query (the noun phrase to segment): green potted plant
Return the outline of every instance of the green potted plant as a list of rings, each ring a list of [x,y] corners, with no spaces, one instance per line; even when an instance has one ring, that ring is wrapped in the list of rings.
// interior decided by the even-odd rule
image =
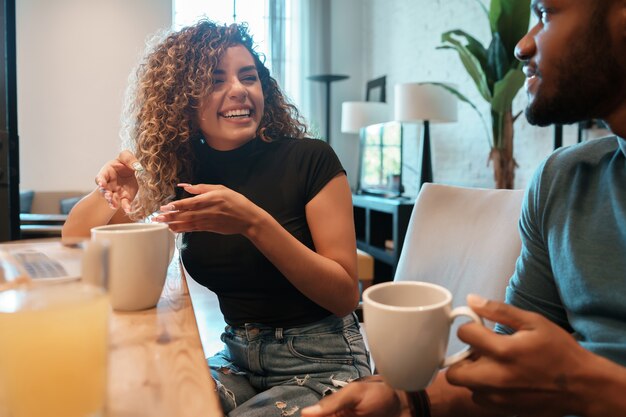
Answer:
[[[514,56],[514,50],[517,43],[527,32],[530,18],[530,0],[491,0],[489,11],[479,0],[477,0],[487,16],[490,24],[492,36],[489,46],[485,48],[476,38],[461,30],[453,30],[443,33],[441,39],[443,44],[437,49],[451,49],[457,52],[465,68],[475,84],[481,96],[490,104],[491,110],[492,134],[489,159],[493,165],[496,188],[513,188],[516,162],[513,156],[513,123],[521,113],[512,116],[512,101],[523,84],[525,78],[521,69],[522,65]],[[457,90],[444,86],[462,100],[467,103],[482,116],[475,105]]]

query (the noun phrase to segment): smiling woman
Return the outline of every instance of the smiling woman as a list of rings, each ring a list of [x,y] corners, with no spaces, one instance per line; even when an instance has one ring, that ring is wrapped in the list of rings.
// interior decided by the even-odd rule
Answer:
[[[198,109],[199,127],[203,134],[206,142],[214,149],[225,151],[239,147],[255,136],[262,117],[264,113],[264,100],[263,93],[257,70],[252,56],[244,46],[238,45],[227,49],[220,63],[213,74],[213,87],[212,92],[206,99],[202,101]]]
[[[221,310],[228,325],[222,337],[226,348],[208,360],[218,387],[224,411],[252,417],[274,414],[283,407],[294,412],[350,381],[370,373],[365,347],[353,311],[359,301],[356,261],[356,247],[350,190],[345,171],[334,152],[324,141],[306,138],[306,127],[300,120],[298,110],[288,102],[260,58],[245,25],[222,25],[204,20],[156,40],[140,63],[128,96],[126,140],[129,148],[102,168],[96,177],[98,188],[75,206],[64,225],[63,236],[89,235],[89,228],[99,224],[127,222],[145,218],[158,211],[151,221],[166,223],[173,232],[181,233],[180,259],[194,280],[217,294]]]
[[[145,217],[158,210],[160,205],[176,197],[177,184],[193,182],[195,152],[194,143],[200,139],[220,151],[230,150],[240,146],[257,136],[262,142],[285,137],[298,138],[304,136],[306,129],[300,119],[298,110],[287,101],[256,50],[246,25],[221,25],[205,19],[197,23],[165,36],[155,38],[149,52],[140,64],[128,93],[124,121],[127,146],[135,150],[137,158],[145,170],[138,178],[139,188],[130,215],[135,219]],[[251,116],[244,118],[225,117],[225,111],[250,109]]]

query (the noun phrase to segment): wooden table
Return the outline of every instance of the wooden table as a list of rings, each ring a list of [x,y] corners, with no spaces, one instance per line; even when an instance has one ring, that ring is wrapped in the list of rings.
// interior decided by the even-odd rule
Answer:
[[[153,417],[222,416],[219,399],[204,356],[187,285],[176,258],[170,266],[162,296],[156,308],[138,312],[113,312],[111,323],[109,369],[109,390],[108,417]]]
[[[175,258],[169,268],[166,283],[158,305],[152,309],[136,312],[112,312],[110,323],[109,376],[108,385],[107,417],[218,417],[222,415],[218,396],[203,351],[186,281]],[[81,257],[81,248],[65,248],[69,252]],[[9,250],[12,243],[4,243],[0,248]],[[26,241],[14,242],[22,247]],[[33,240],[32,246],[36,249],[37,243]],[[51,239],[41,241],[49,244]]]

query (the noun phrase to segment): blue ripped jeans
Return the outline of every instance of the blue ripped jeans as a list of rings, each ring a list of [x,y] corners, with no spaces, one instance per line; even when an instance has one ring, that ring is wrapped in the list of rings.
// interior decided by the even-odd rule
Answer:
[[[243,416],[247,417],[264,416],[300,416],[300,409],[318,402],[321,397],[336,390],[354,379],[371,374],[368,356],[356,317],[352,314],[341,318],[330,316],[320,321],[300,327],[286,328],[274,328],[256,324],[247,324],[242,327],[227,326],[221,337],[226,346],[223,351],[208,359],[212,374],[216,381],[224,413],[230,417]]]

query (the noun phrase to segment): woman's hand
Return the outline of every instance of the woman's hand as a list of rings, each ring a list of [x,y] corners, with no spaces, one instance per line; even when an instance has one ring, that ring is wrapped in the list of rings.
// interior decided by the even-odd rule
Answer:
[[[106,163],[97,174],[95,181],[98,187],[78,202],[69,213],[62,230],[63,243],[74,243],[77,239],[89,238],[91,228],[107,224],[127,223],[132,221],[126,214],[130,209],[130,204],[134,199],[138,189],[138,185],[135,174],[144,170],[133,154],[128,151],[122,151],[117,158]]]
[[[176,201],[161,207],[162,213],[153,220],[168,223],[173,232],[208,231],[223,234],[240,234],[247,236],[249,229],[264,212],[244,196],[222,185],[214,185],[200,184],[196,185],[184,184],[178,184],[187,192],[196,196]]]
[[[161,212],[153,221],[167,223],[173,232],[207,231],[228,235],[239,234],[246,238],[303,294],[316,303],[339,317],[351,313],[357,304],[359,295],[356,268],[356,249],[350,190],[345,174],[338,174],[314,197],[305,206],[306,219],[315,247],[314,251],[300,241],[266,211],[241,194],[220,185],[197,184],[199,185],[179,184],[187,192],[195,196],[172,202],[160,208]]]
[[[130,209],[130,204],[136,196],[138,189],[138,183],[136,177],[136,173],[142,172],[143,168],[136,158],[130,151],[124,150],[119,154],[117,158],[106,163],[100,170],[97,175],[95,180],[101,192],[111,208],[116,209],[121,208],[127,213]]]

